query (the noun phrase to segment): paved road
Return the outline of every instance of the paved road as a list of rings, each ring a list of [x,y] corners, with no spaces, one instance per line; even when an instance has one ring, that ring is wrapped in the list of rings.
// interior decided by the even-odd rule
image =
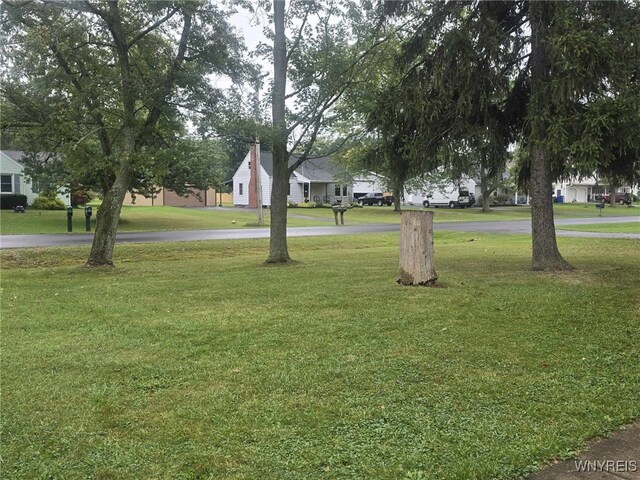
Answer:
[[[269,238],[268,228],[253,228],[251,229],[231,229],[157,232],[118,232],[117,242],[122,243],[175,242],[203,240]],[[92,243],[93,234],[42,234],[38,235],[0,235],[0,249],[15,248],[84,245]],[[523,221],[473,222],[438,223],[434,225],[436,230],[516,234],[531,234],[531,223],[528,219]],[[343,226],[294,227],[288,229],[289,237],[310,236],[342,235],[399,231],[400,226],[396,224],[371,224],[373,225]],[[557,230],[557,236],[563,236],[606,238],[623,238],[640,239],[640,222],[639,233],[603,233]],[[634,217],[593,217],[595,218],[565,219],[556,221],[557,225],[629,222],[639,220]]]

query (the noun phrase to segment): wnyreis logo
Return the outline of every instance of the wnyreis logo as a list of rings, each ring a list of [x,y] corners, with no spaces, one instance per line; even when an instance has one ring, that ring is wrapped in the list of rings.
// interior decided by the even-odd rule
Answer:
[[[588,461],[585,460],[581,461],[575,461],[576,472],[602,472],[619,473],[638,472],[638,465],[636,460],[607,460],[599,461],[601,460]]]

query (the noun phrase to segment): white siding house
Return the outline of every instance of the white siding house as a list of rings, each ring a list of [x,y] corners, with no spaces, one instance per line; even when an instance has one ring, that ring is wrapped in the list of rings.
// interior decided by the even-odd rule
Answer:
[[[233,177],[233,200],[235,205],[242,205],[247,206],[249,203],[249,197],[248,193],[249,189],[249,184],[251,176],[250,167],[250,153],[248,153],[238,168]]]
[[[338,199],[342,202],[351,202],[353,197],[353,189],[351,185],[339,183],[336,179],[336,172],[328,157],[309,159],[296,169],[290,177],[289,186],[288,201],[294,203],[301,203],[307,201],[313,201],[317,203],[335,203]],[[252,160],[255,164],[256,151],[253,146],[240,165],[233,176],[233,197],[234,205],[255,208],[257,204],[256,182],[253,177],[258,174]],[[273,160],[271,152],[260,151],[260,172],[263,206],[270,206],[273,168]],[[293,154],[290,159],[290,165],[298,160]]]
[[[21,160],[25,156],[25,152],[10,150],[0,150],[0,194],[22,194],[26,195],[28,204],[32,204],[39,192],[37,186],[33,185],[29,178],[28,180],[24,173],[24,166]],[[58,197],[67,204],[69,203],[68,195],[59,194]]]
[[[576,178],[554,183],[553,193],[556,198],[563,197],[563,203],[579,203],[594,202],[600,198],[600,195],[611,194],[611,189],[605,180],[599,180],[594,176],[581,179]],[[619,192],[626,193],[634,193],[633,187],[629,186],[621,186],[615,193]]]

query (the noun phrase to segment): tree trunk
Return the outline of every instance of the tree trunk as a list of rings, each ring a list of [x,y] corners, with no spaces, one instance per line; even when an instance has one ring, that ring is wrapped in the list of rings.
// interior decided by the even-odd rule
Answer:
[[[485,213],[489,213],[491,210],[491,204],[490,193],[489,191],[482,188],[482,212]]]
[[[490,212],[491,208],[491,202],[490,195],[493,190],[489,186],[489,176],[486,171],[484,165],[481,165],[480,171],[480,175],[482,203],[482,212],[486,213]]]
[[[117,230],[122,206],[126,193],[129,188],[133,175],[130,160],[123,162],[114,183],[104,196],[103,201],[97,212],[96,221],[96,228],[90,253],[85,266],[91,267],[106,266],[114,266],[113,261],[113,253],[115,245]]]
[[[433,286],[438,278],[435,270],[433,236],[433,212],[419,211],[403,211],[401,217],[400,254],[398,278],[397,283],[404,285],[414,285]]]
[[[615,199],[617,190],[618,189],[618,185],[614,182],[610,180],[609,182],[610,194],[610,202],[609,202],[611,207],[615,207],[616,203]]]
[[[289,180],[287,142],[288,136],[285,121],[285,104],[287,64],[285,26],[284,20],[285,14],[285,2],[281,0],[274,0],[274,82],[272,98],[273,146],[273,180],[271,196],[270,247],[267,263],[284,263],[291,260],[288,253],[287,238],[287,193]]]
[[[395,188],[393,189],[394,203],[394,211],[396,212],[400,212],[402,211],[401,206],[401,194],[402,190],[399,188]]]
[[[548,30],[552,16],[552,2],[529,2],[531,29],[531,74],[532,80],[530,105],[531,127],[530,143],[531,147],[531,205],[532,227],[532,269],[551,271],[573,269],[562,257],[557,246],[553,212],[551,167],[549,153],[544,145],[547,135],[547,125],[544,118],[548,111],[547,105],[549,100],[543,87],[550,82],[550,62],[547,42]]]

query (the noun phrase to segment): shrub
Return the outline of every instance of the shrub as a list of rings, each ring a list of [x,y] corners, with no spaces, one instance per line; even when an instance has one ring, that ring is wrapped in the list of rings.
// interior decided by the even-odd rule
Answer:
[[[95,196],[94,192],[87,189],[79,186],[72,190],[71,199],[72,204],[74,207],[77,206],[85,205],[92,200]]]
[[[512,197],[511,195],[501,194],[502,195],[492,196],[491,199],[491,204],[494,205],[508,205],[512,204]]]
[[[66,207],[63,201],[56,197],[52,196],[38,196],[33,203],[32,208],[42,210],[64,210]]]
[[[26,195],[22,194],[7,194],[0,196],[0,209],[12,209],[17,206],[22,206],[27,207],[27,199]]]
[[[299,205],[297,203],[290,201],[288,201],[288,208],[297,208]]]
[[[304,202],[297,205],[300,208],[314,208],[318,205],[314,202]]]

